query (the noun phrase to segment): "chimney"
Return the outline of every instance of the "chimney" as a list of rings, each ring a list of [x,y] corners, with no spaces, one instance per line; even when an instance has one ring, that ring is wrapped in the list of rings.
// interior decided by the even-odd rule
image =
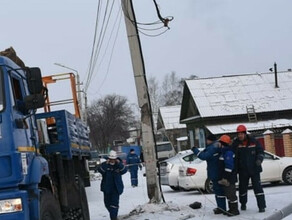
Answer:
[[[278,84],[277,71],[277,65],[275,61],[274,66],[275,80],[275,88],[279,88]]]

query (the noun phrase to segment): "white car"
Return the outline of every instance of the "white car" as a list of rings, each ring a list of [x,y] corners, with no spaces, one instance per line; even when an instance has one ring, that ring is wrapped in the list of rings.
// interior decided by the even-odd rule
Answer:
[[[176,153],[173,146],[172,146],[171,142],[167,141],[165,142],[157,142],[156,145],[158,157],[159,162],[160,161],[165,160],[174,156],[175,156]]]
[[[292,184],[292,157],[279,157],[269,152],[264,151],[264,155],[265,154],[263,163],[262,164],[263,171],[261,174],[261,183],[279,183],[283,181],[287,184]],[[186,190],[192,190],[196,189],[203,190],[209,193],[213,191],[212,187],[212,183],[207,177],[207,165],[206,161],[203,161],[197,158],[191,165],[187,166],[179,166],[179,175],[178,179],[179,183],[179,188]]]
[[[178,180],[179,172],[179,167],[182,166],[187,166],[191,164],[195,159],[197,159],[196,155],[194,154],[192,150],[185,150],[187,151],[182,151],[180,152],[176,155],[175,156],[161,162],[160,163],[160,176],[161,184],[170,186],[171,189],[175,190],[179,190]]]

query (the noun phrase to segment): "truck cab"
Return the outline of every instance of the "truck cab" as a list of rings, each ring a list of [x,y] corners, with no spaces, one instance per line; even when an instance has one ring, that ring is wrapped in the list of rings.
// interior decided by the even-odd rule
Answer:
[[[46,96],[42,81],[41,73],[39,68],[21,68],[8,58],[0,55],[0,220],[10,220],[14,219],[29,220],[58,219],[56,220],[67,219],[73,213],[75,217],[71,218],[77,220],[82,219],[89,220],[89,215],[86,196],[84,186],[89,185],[89,176],[86,162],[90,155],[90,145],[88,137],[88,132],[82,122],[66,111],[36,114],[36,109],[44,107]],[[38,139],[44,135],[39,135],[42,131],[37,125],[37,120],[42,120],[46,122],[49,117],[56,117],[55,125],[50,124],[47,128],[50,126],[54,126],[58,135],[58,143],[54,145],[51,143],[43,143]],[[49,133],[48,129],[44,132]],[[82,214],[76,215],[77,212]]]

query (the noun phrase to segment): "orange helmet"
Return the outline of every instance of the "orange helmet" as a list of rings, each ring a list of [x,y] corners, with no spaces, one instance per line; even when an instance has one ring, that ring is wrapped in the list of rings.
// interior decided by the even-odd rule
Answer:
[[[248,131],[247,130],[247,128],[243,125],[239,125],[237,128],[237,133],[244,132]]]
[[[222,135],[219,140],[219,141],[224,143],[229,144],[231,143],[231,139],[230,136],[226,135]]]

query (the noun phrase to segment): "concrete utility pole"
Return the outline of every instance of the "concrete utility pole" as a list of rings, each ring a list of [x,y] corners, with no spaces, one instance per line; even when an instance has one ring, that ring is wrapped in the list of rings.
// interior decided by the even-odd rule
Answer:
[[[147,84],[144,63],[140,41],[133,7],[132,0],[121,0],[124,13],[125,20],[130,50],[135,81],[137,94],[138,98],[138,103],[141,110],[142,133],[143,143],[143,152],[146,170],[146,175],[148,195],[150,202],[155,203],[161,202],[161,192],[159,186],[159,180],[158,180],[156,163],[157,163],[155,147],[151,109],[150,101]]]

